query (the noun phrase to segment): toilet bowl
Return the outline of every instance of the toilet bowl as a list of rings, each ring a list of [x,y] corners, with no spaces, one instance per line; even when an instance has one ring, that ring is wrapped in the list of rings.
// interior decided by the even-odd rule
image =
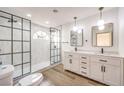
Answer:
[[[38,86],[42,83],[43,77],[42,73],[34,73],[36,74],[32,74],[23,78],[19,81],[17,85],[20,86]]]

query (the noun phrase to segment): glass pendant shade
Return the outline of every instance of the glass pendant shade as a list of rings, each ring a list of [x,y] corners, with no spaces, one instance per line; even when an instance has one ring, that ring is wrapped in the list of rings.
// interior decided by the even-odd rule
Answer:
[[[75,33],[78,29],[78,27],[77,26],[73,26],[73,30]]]
[[[104,23],[105,23],[103,19],[102,18],[102,11],[104,8],[105,7],[101,7],[99,8],[100,14],[100,20],[98,20],[97,25],[99,30],[104,30],[105,26],[104,28]]]
[[[97,25],[99,30],[104,30],[105,26],[104,28],[104,20],[98,20]]]
[[[98,29],[100,30],[104,30],[105,26],[103,25],[101,26],[99,26]]]
[[[102,20],[98,20],[97,25],[97,26],[101,26],[104,25],[104,20],[100,19]]]

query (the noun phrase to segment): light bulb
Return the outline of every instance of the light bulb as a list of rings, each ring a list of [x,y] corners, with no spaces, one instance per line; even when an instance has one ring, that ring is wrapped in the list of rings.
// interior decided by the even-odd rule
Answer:
[[[101,26],[104,25],[104,20],[100,19],[102,20],[98,20],[97,25],[97,26]]]
[[[77,32],[80,34],[82,32],[82,28],[79,28]]]
[[[30,14],[25,15],[30,18],[33,16]]]
[[[75,33],[78,29],[77,26],[73,26],[73,30]]]
[[[97,25],[99,30],[104,30],[105,26],[104,28],[104,20],[100,19],[102,20],[98,20]]]
[[[47,21],[44,23],[48,24],[51,22]]]
[[[99,26],[98,27],[99,30],[104,30],[105,26],[103,25]]]

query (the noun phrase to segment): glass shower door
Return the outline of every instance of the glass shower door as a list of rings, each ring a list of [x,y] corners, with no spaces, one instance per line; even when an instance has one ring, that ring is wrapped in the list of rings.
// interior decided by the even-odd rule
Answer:
[[[14,71],[14,78],[20,77],[31,73],[31,20],[26,19],[9,13],[5,12],[0,10],[0,62],[1,60],[3,65],[9,64],[13,65],[15,70]]]
[[[61,30],[54,28],[50,28],[50,63],[53,64],[61,62]]]

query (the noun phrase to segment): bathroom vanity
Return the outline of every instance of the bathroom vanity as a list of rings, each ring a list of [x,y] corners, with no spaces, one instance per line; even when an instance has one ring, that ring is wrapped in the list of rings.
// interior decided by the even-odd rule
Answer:
[[[68,70],[81,75],[89,78],[100,82],[108,85],[124,85],[124,66],[123,68],[124,64],[124,60],[123,57],[119,56],[121,55],[115,54],[102,54],[90,52],[86,52],[76,51],[78,52],[72,51],[65,51],[64,53],[65,57],[63,62],[64,66],[64,69],[67,70]]]

